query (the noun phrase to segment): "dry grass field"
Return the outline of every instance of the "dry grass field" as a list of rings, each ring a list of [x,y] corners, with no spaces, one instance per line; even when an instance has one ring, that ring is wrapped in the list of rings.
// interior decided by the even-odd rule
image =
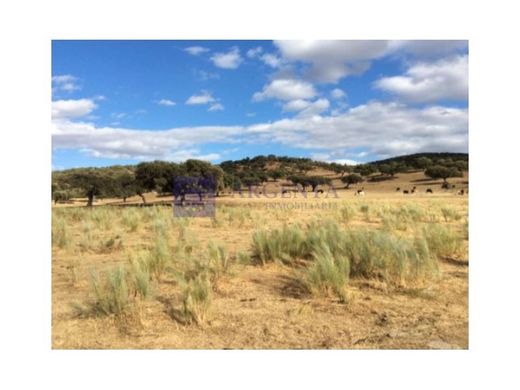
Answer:
[[[117,207],[121,200],[100,201],[91,209],[73,204],[53,206],[52,237],[52,347],[58,349],[143,348],[216,349],[462,349],[468,348],[468,197],[457,195],[458,188],[467,188],[467,177],[451,181],[457,185],[456,190],[440,191],[440,182],[427,179],[420,173],[411,173],[383,182],[366,182],[351,189],[338,191],[337,196],[293,194],[289,197],[273,196],[244,197],[228,195],[218,198],[215,218],[173,218],[172,206]],[[417,186],[417,194],[404,195],[395,188],[408,189]],[[148,202],[172,200],[148,194]],[[354,196],[354,189],[365,187],[365,197]],[[128,205],[140,202],[138,197],[127,200]],[[268,190],[275,191],[276,184],[270,182]],[[433,194],[424,193],[426,188],[433,188]]]

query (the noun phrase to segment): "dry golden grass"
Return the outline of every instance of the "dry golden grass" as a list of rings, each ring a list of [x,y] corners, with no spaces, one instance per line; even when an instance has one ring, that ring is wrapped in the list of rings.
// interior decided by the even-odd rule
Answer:
[[[355,197],[352,190],[338,192],[339,198],[308,195],[282,199],[261,197],[245,198],[227,196],[219,198],[216,219],[200,218],[183,221],[173,218],[171,207],[124,208],[118,207],[71,208],[59,206],[53,209],[52,290],[52,344],[54,348],[468,348],[467,197],[439,190],[439,182],[432,184],[419,174],[401,175],[390,183],[364,183],[366,197]],[[342,229],[380,230],[404,239],[410,239],[429,226],[437,226],[461,237],[463,246],[453,253],[452,247],[440,247],[439,277],[425,280],[419,285],[397,286],[379,278],[350,277],[346,286],[347,299],[341,299],[335,294],[313,294],[302,283],[303,265],[286,265],[281,261],[262,266],[247,262],[252,255],[252,237],[255,231],[280,229],[284,226],[304,225],[317,220],[333,220]],[[92,270],[102,273],[121,267],[126,269],[130,278],[139,258],[150,259],[157,261],[138,278],[149,278],[147,298],[134,297],[132,288],[128,289],[129,309],[122,314],[79,316],[73,305],[93,301]],[[395,192],[395,187],[407,188],[424,183],[419,193],[408,196]],[[204,282],[211,281],[211,291],[205,291]],[[424,188],[433,187],[434,195],[426,194]],[[448,219],[442,209],[450,209]],[[156,198],[150,194],[147,199],[152,202]],[[116,199],[101,203],[117,203]]]

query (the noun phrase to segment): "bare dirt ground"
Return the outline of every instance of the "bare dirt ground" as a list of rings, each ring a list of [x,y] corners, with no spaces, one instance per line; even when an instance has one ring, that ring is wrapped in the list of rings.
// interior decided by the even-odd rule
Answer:
[[[264,266],[235,264],[231,274],[224,277],[213,295],[208,321],[202,325],[187,325],[175,319],[175,312],[180,307],[179,292],[174,280],[167,277],[155,290],[152,299],[141,302],[136,312],[125,316],[78,317],[72,304],[83,301],[91,294],[89,273],[92,268],[101,269],[117,264],[125,264],[127,253],[146,245],[151,236],[150,229],[144,225],[129,233],[115,220],[94,233],[92,248],[85,251],[74,249],[85,234],[84,222],[80,220],[70,224],[71,244],[66,249],[53,246],[52,261],[52,347],[58,349],[139,348],[217,349],[468,349],[468,257],[440,263],[441,277],[420,289],[389,289],[382,283],[372,280],[352,279],[349,286],[349,304],[342,304],[336,299],[307,296],[296,287],[294,269],[278,264]],[[447,205],[457,210],[462,215],[467,216],[467,196],[456,195],[457,189],[467,187],[467,178],[455,179],[456,190],[440,191],[440,183],[425,179],[421,173],[412,173],[384,183],[364,183],[366,197],[354,197],[353,190],[339,192],[339,198],[279,199],[224,197],[217,202],[230,208],[236,207],[252,210],[246,221],[225,221],[217,227],[208,217],[190,221],[188,229],[202,249],[210,239],[224,242],[230,254],[250,250],[252,233],[258,229],[320,218],[337,217],[337,208],[321,210],[305,208],[267,211],[267,204],[295,202],[305,203],[334,202],[338,204],[367,205],[372,209],[389,205],[413,203],[427,209]],[[95,249],[98,243],[111,237],[121,238],[122,247],[104,251]],[[415,185],[421,188],[419,193],[408,196],[395,192],[395,187],[410,188]],[[378,226],[377,216],[368,221],[359,216],[351,223],[361,226]],[[120,200],[106,200],[97,204],[116,203]],[[434,188],[434,194],[425,194],[425,188]],[[149,200],[163,200],[150,194]],[[57,209],[72,205],[58,205]],[[132,198],[129,203],[140,201]]]

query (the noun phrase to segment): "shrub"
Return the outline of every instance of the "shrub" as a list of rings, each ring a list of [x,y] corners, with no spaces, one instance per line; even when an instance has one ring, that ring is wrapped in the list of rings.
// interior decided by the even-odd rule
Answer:
[[[365,204],[360,206],[360,212],[364,214],[364,217],[365,221],[369,222],[370,220],[370,216],[369,212],[370,212],[369,206]]]
[[[100,280],[98,273],[92,273],[92,288],[94,293],[95,299],[91,306],[92,312],[96,314],[108,315],[109,314],[120,314],[128,309],[130,304],[128,288],[126,278],[127,274],[123,267],[119,267],[108,271],[104,280]]]
[[[183,304],[183,314],[184,318],[187,323],[195,323],[199,325],[203,324],[206,320],[211,303],[211,286],[209,280],[200,274],[199,276],[185,283],[182,290]]]
[[[248,253],[244,252],[238,252],[236,256],[237,258],[237,262],[240,264],[250,264],[251,262],[251,257]]]
[[[461,253],[463,246],[463,238],[451,228],[437,224],[429,224],[424,226],[422,230],[423,236],[427,243],[430,252],[438,258],[453,256]]]
[[[350,273],[350,264],[348,258],[344,256],[334,256],[328,246],[324,244],[313,252],[313,264],[305,270],[303,276],[305,284],[310,292],[314,294],[322,294],[329,295],[332,293],[336,295],[342,303],[347,303],[347,297],[346,286],[348,282]]]
[[[445,220],[445,222],[453,221],[457,221],[460,220],[461,216],[460,215],[455,209],[451,208],[443,207],[442,209],[441,207],[441,212]]]
[[[276,229],[270,232],[264,231],[258,231],[253,234],[253,253],[260,261],[263,265],[267,262],[279,260],[285,263],[290,263],[293,259],[304,256],[306,251],[305,244],[305,237],[304,233],[299,226],[285,226],[281,229]]]
[[[64,219],[61,218],[57,219],[57,217],[53,225],[52,234],[52,241],[53,245],[57,245],[60,248],[64,248],[69,247],[70,243],[70,234]]]
[[[150,269],[148,262],[146,261],[146,257],[140,256],[131,259],[132,272],[130,276],[131,276],[132,285],[135,292],[137,294],[143,299],[145,299],[149,297],[151,293],[151,287],[150,282],[151,278]]]
[[[351,222],[355,217],[356,213],[355,209],[349,205],[346,206],[340,209],[340,211],[342,222],[347,223]]]
[[[128,208],[123,211],[122,218],[122,222],[125,227],[127,227],[129,232],[135,232],[137,229],[139,225],[141,218],[139,211],[133,208]]]
[[[168,264],[172,258],[171,252],[167,238],[163,235],[157,235],[155,238],[154,245],[148,254],[147,263],[150,274],[154,276],[157,281],[160,282]]]

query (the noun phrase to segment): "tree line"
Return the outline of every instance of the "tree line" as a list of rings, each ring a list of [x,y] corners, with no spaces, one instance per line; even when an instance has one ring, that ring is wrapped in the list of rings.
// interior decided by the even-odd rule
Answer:
[[[153,191],[162,194],[171,194],[175,197],[183,198],[188,193],[196,193],[201,198],[210,191],[215,192],[217,196],[223,191],[240,191],[244,188],[259,186],[268,181],[289,180],[294,186],[301,186],[305,192],[309,187],[313,192],[321,185],[330,185],[333,178],[320,175],[314,175],[309,172],[318,168],[334,172],[346,187],[374,177],[391,178],[397,174],[417,170],[423,170],[425,175],[434,179],[443,179],[445,183],[449,177],[461,177],[468,168],[467,155],[452,157],[448,154],[441,154],[433,158],[423,155],[405,156],[373,163],[352,165],[314,161],[308,158],[278,157],[273,155],[250,158],[234,161],[225,161],[218,165],[203,161],[191,159],[181,163],[162,161],[143,162],[133,166],[116,166],[101,168],[80,168],[52,172],[52,197],[55,202],[63,201],[79,197],[87,197],[87,205],[92,206],[95,197],[106,198],[121,198],[124,202],[128,197],[139,196],[146,203],[145,193]]]

